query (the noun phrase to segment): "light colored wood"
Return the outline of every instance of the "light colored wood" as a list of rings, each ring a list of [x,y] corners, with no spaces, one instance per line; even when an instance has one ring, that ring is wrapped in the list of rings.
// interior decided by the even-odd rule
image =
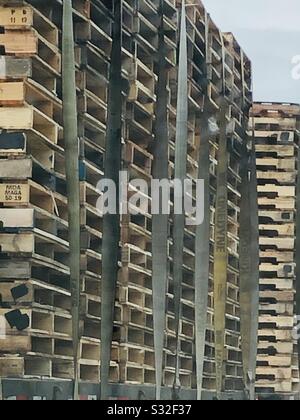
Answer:
[[[259,244],[262,246],[268,246],[272,247],[276,246],[278,251],[279,250],[292,250],[294,249],[295,241],[294,237],[292,238],[287,238],[273,237],[275,238],[260,237],[259,240]]]
[[[259,337],[276,337],[274,338],[278,341],[291,341],[292,339],[293,331],[291,330],[287,330],[267,329],[260,329],[258,333]]]
[[[6,54],[13,54],[25,56],[37,54],[38,50],[38,39],[35,30],[29,31],[24,31],[6,30],[4,34],[0,34],[0,45],[4,46]]]
[[[287,136],[286,135],[287,132],[282,130],[278,131],[274,131],[270,130],[267,131],[263,130],[256,130],[255,133],[255,137],[258,138],[262,138],[275,140],[279,143],[280,143],[283,136]],[[290,131],[288,132],[289,136],[289,140],[284,142],[285,143],[289,143],[293,142],[295,137],[295,133],[292,131]],[[250,122],[251,128],[252,126],[252,122]],[[273,146],[276,147],[276,146],[277,145]]]
[[[276,209],[281,210],[294,210],[295,208],[295,198],[292,197],[282,198],[277,197],[273,199],[262,197],[258,197],[258,202],[259,206],[273,206],[275,210]]]
[[[262,218],[268,218],[272,220],[274,222],[282,222],[287,223],[293,221],[295,217],[294,210],[293,208],[292,211],[288,211],[272,210],[259,210],[259,217]]]
[[[19,282],[15,281],[17,282],[11,283],[1,282],[0,287],[0,292],[2,297],[2,301],[6,303],[14,304],[15,302],[12,296],[12,289],[16,287],[21,285],[26,284],[26,285],[28,289],[28,293],[19,300],[19,302],[22,301],[22,303],[32,303],[34,299],[33,293],[33,289],[31,285],[29,283]]]
[[[260,341],[258,345],[258,348],[263,350],[274,349],[278,352],[277,353],[283,354],[287,354],[288,355],[293,353],[293,343],[292,341],[286,342],[280,342],[276,343]]]
[[[14,104],[12,105],[22,104],[24,103],[25,95],[25,90],[23,82],[1,82],[0,85],[0,105],[9,105]]]
[[[296,166],[296,159],[294,158],[288,158],[282,159],[270,158],[266,157],[264,158],[257,158],[256,160],[258,168],[258,171],[260,171],[260,166],[264,166],[265,167],[269,166],[272,167],[276,167],[277,170],[281,169],[282,170],[290,171],[294,171]]]
[[[281,224],[260,224],[259,227],[260,231],[274,231],[279,232],[277,233],[281,236],[289,237],[287,236],[294,236],[295,232],[295,224],[293,223],[286,223],[286,224],[279,225]]]
[[[13,107],[2,107],[0,110],[0,126],[2,129],[13,130],[28,130],[33,128],[33,118],[34,114],[33,112],[33,108],[29,107],[19,107],[21,108]]]
[[[256,371],[257,375],[273,375],[275,378],[280,379],[290,379],[292,375],[292,369],[290,368],[284,368],[264,367],[258,367]]]
[[[10,209],[0,208],[0,225],[4,228],[19,228],[17,229],[26,228],[34,228],[34,209]]]
[[[33,9],[30,7],[0,7],[0,26],[16,28],[17,27],[31,27],[33,24]]]
[[[258,192],[261,193],[275,193],[279,196],[277,197],[294,197],[295,195],[295,187],[293,186],[280,186],[272,184],[268,184],[263,186],[259,185],[258,188]]]
[[[292,382],[290,380],[285,382],[283,380],[282,382],[277,380],[278,381],[269,380],[271,381],[263,380],[258,380],[256,383],[256,387],[259,388],[270,388],[274,390],[274,392],[279,393],[291,393],[293,390],[292,386]]]
[[[255,118],[255,124],[266,125],[277,125],[279,130],[288,130],[295,131],[296,129],[296,118],[283,118],[277,117],[279,118],[265,117],[258,117],[260,118]]]
[[[279,315],[289,315],[292,317],[293,317],[294,311],[294,307],[293,303],[278,303],[274,304],[264,303],[260,303],[259,308],[262,311],[270,311],[274,312]]]
[[[266,279],[262,277],[260,279],[260,284],[263,285],[267,286],[268,285],[273,286],[275,285],[278,290],[294,290],[294,283],[293,279]]]
[[[280,367],[290,367],[291,365],[291,355],[287,355],[283,356],[284,355],[276,356],[266,356],[258,355],[257,359],[259,363],[260,362],[267,362],[269,366]]]
[[[34,252],[35,247],[34,238],[33,234],[0,234],[0,238],[1,252],[16,253],[30,253]]]
[[[263,113],[276,113],[280,112],[284,114],[291,115],[299,116],[300,114],[300,108],[298,105],[292,104],[284,104],[262,103],[255,103],[253,106],[252,113],[255,115]]]
[[[287,172],[267,171],[258,171],[257,174],[258,179],[263,180],[275,180],[281,182],[279,183],[291,184],[295,183],[296,178],[296,174],[295,171]]]
[[[25,184],[18,184],[9,183],[5,184],[0,184],[0,203],[8,204],[13,205],[19,204],[21,205],[28,204],[29,202],[29,185]]]
[[[289,156],[294,157],[295,153],[295,146],[293,145],[263,145],[257,144],[256,147],[256,152],[273,153],[271,154],[276,153],[278,157],[287,157]]]
[[[262,323],[271,323],[276,325],[278,329],[279,328],[291,328],[291,330],[294,326],[294,321],[293,317],[287,316],[275,316],[263,315],[259,317],[259,322]]]
[[[266,258],[271,259],[276,259],[277,262],[284,262],[289,263],[294,260],[294,252],[292,251],[286,251],[280,250],[282,251],[276,251],[272,249],[273,250],[262,251],[261,249],[260,253],[260,257],[266,259]]]
[[[276,301],[281,302],[291,302],[294,300],[295,294],[293,291],[276,291],[268,290],[266,291],[261,291],[260,294],[261,299],[268,299],[266,298],[272,299],[276,299]]]

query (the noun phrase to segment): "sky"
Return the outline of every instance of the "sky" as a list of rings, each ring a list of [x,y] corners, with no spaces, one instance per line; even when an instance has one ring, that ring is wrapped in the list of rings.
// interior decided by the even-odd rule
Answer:
[[[208,12],[222,31],[233,32],[242,47],[253,63],[254,97],[255,101],[300,103],[300,0],[202,0]],[[292,62],[294,58],[296,65]]]

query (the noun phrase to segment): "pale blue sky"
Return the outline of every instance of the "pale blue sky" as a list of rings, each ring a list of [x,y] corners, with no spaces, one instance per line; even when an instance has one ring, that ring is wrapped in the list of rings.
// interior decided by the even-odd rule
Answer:
[[[293,66],[291,62],[293,56],[300,55],[300,0],[203,0],[207,10],[211,15],[213,19],[223,31],[232,31],[253,63],[254,81],[254,92],[255,100],[261,101],[300,102],[300,81],[293,80],[291,73]]]

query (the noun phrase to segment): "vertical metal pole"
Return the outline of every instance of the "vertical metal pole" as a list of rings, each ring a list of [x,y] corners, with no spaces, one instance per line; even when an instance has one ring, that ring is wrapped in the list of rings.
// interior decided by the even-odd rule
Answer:
[[[228,178],[228,157],[227,134],[227,112],[229,107],[229,103],[226,97],[225,64],[225,47],[222,33],[220,31],[220,37],[222,44],[222,83],[223,95],[221,99],[220,112],[220,128],[217,175],[216,210],[215,219],[215,235],[214,258],[214,308],[215,330],[215,351],[216,373],[216,389],[218,398],[222,398],[222,393],[225,389],[225,340],[226,318],[227,284],[228,256],[228,188],[227,184]]]
[[[259,234],[258,211],[257,177],[256,172],[255,137],[255,133],[254,126],[252,135],[247,135],[249,119],[244,116],[244,130],[245,134],[241,170],[241,198],[240,221],[240,297],[241,319],[241,341],[245,389],[248,393],[249,399],[254,401],[255,395],[256,362],[257,354],[258,320],[259,302]],[[246,112],[244,54],[241,50],[241,73],[242,77],[243,111]],[[250,151],[248,147],[248,139],[251,142]]]
[[[249,151],[246,143],[243,147],[243,153],[241,163],[241,195],[240,218],[240,251],[239,255],[240,263],[240,283],[241,333],[241,344],[243,361],[244,381],[246,390],[249,390],[250,351],[251,345],[251,321],[250,317],[252,309],[251,282],[251,226],[250,203],[250,184],[249,161]]]
[[[176,129],[175,160],[175,180],[179,180],[183,185],[187,172],[187,154],[188,132],[188,78],[187,67],[188,63],[187,50],[187,38],[186,17],[185,0],[182,0],[180,34],[178,81],[177,114]],[[176,189],[174,195],[174,200],[178,202],[182,201],[182,210],[181,214],[174,214],[173,252],[173,268],[174,290],[174,310],[175,314],[176,348],[176,355],[175,378],[174,386],[180,387],[179,370],[179,334],[181,310],[182,281],[183,273],[183,255],[184,239],[185,213],[183,203],[183,195],[176,196]]]
[[[228,243],[227,233],[228,227],[228,191],[227,187],[228,169],[228,161],[227,138],[226,129],[227,125],[226,116],[227,106],[226,99],[222,97],[222,103],[220,113],[220,132],[218,158],[217,181],[216,211],[215,218],[215,236],[214,259],[214,307],[215,329],[215,350],[216,372],[216,383],[217,397],[220,398],[224,388],[224,378],[225,368],[224,364],[225,358],[225,339],[226,317],[227,279],[228,251],[227,247]]]
[[[160,214],[153,215],[152,220],[152,273],[154,336],[155,358],[156,380],[156,399],[161,400],[161,393],[163,366],[163,354],[165,334],[166,318],[166,298],[168,274],[168,243],[169,221],[169,215],[162,213],[162,209],[160,209]],[[158,81],[156,111],[155,148],[154,153],[153,174],[153,178],[160,180],[169,178],[168,170],[169,156],[168,108],[168,102],[169,94],[167,88],[167,75],[166,50],[164,30],[164,0],[160,0],[160,6],[159,13],[160,17],[158,63]]]
[[[63,27],[62,50],[63,66],[62,70],[63,92],[63,117],[64,129],[65,151],[65,158],[68,198],[69,226],[69,240],[70,252],[69,257],[72,304],[72,327],[74,362],[74,400],[78,399],[79,365],[79,348],[80,340],[79,333],[80,276],[80,201],[79,178],[79,147],[77,121],[77,105],[75,75],[74,37],[73,28],[73,21],[72,0],[63,0]]]
[[[120,232],[119,195],[119,173],[121,165],[122,93],[121,60],[122,32],[122,0],[114,0],[114,7],[113,39],[110,68],[108,108],[105,162],[104,166],[105,178],[114,181],[116,188],[116,192],[117,214],[105,214],[103,218],[102,266],[101,321],[101,399],[106,400],[109,395],[109,375],[113,332],[115,297],[118,274],[118,267]]]

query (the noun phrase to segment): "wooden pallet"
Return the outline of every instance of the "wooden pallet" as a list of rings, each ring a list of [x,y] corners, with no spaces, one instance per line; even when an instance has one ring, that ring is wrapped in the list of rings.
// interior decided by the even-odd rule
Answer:
[[[275,131],[271,130],[265,131],[257,130],[255,131],[255,135],[256,143],[259,145],[271,145],[275,146],[279,145],[283,145],[283,146],[296,143],[295,142],[295,135],[294,131],[289,131],[279,130]]]
[[[296,160],[293,156],[293,158],[283,158],[285,159],[271,158],[265,157],[263,158],[257,158],[256,160],[258,171],[264,170],[265,171],[273,170],[280,171],[295,171]]]
[[[253,115],[258,116],[264,116],[264,115],[277,113],[280,115],[293,116],[299,116],[300,114],[300,110],[298,105],[285,103],[283,104],[265,103],[261,102],[263,103],[255,103],[254,106],[251,111]]]

